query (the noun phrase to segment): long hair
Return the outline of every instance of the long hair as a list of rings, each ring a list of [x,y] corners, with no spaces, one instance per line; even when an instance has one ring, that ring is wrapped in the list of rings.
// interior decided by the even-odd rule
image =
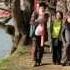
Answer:
[[[63,17],[63,13],[60,11],[56,11],[56,14],[59,13],[61,17],[60,18],[62,21]]]

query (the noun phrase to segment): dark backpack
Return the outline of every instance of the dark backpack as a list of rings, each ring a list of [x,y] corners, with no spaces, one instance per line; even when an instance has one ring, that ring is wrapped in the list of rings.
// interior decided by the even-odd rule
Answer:
[[[30,30],[29,37],[31,37],[31,38],[35,36],[35,30],[37,26],[37,22],[35,22],[35,18],[36,20],[38,18],[38,14],[36,12],[32,12],[34,13],[34,23],[33,21],[31,25],[30,23],[30,28],[29,32]],[[31,16],[31,18],[32,18],[32,17]]]

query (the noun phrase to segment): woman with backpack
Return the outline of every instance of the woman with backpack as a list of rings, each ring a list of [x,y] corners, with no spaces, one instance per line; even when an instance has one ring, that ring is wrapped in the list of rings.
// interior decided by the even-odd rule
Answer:
[[[34,55],[35,59],[35,66],[37,66],[41,65],[43,55],[44,49],[44,40],[45,30],[44,26],[45,20],[45,9],[43,5],[41,4],[39,8],[39,15],[37,20],[36,21],[37,25],[38,24],[35,31],[36,42],[35,53]]]
[[[63,22],[62,21],[63,17],[63,13],[59,11],[57,11],[56,14],[55,20],[53,20],[50,27],[51,29],[50,28],[51,32],[52,46],[52,53],[53,63],[56,64],[60,64],[61,60],[61,43],[62,45],[61,38],[61,33],[62,35],[61,31],[62,33],[62,28]]]
[[[30,29],[29,36],[31,40],[31,51],[32,59],[34,60],[35,47],[36,46],[35,42],[36,40],[35,35],[35,31],[37,24],[35,23],[35,19],[36,21],[38,17],[39,5],[40,4],[36,4],[36,7],[31,16],[30,25]]]

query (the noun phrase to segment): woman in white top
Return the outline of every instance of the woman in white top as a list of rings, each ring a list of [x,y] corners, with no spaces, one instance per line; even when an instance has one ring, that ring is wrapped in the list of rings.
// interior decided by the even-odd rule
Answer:
[[[40,6],[39,11],[39,15],[37,20],[36,21],[38,24],[38,26],[37,26],[35,31],[36,41],[35,54],[34,53],[35,61],[35,66],[41,65],[41,61],[43,56],[44,46],[43,48],[44,44],[44,20],[45,22],[44,18],[45,20],[44,16],[45,12],[44,14],[44,7],[42,6]]]

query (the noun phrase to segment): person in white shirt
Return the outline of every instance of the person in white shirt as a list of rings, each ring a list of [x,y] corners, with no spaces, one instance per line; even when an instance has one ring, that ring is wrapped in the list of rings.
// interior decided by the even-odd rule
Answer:
[[[44,47],[44,28],[45,16],[45,9],[43,5],[42,4],[39,8],[39,14],[38,19],[34,22],[38,23],[38,24],[35,31],[36,42],[35,53],[34,55],[35,59],[35,66],[37,66],[41,65],[41,61],[43,56],[44,49],[43,45]]]

